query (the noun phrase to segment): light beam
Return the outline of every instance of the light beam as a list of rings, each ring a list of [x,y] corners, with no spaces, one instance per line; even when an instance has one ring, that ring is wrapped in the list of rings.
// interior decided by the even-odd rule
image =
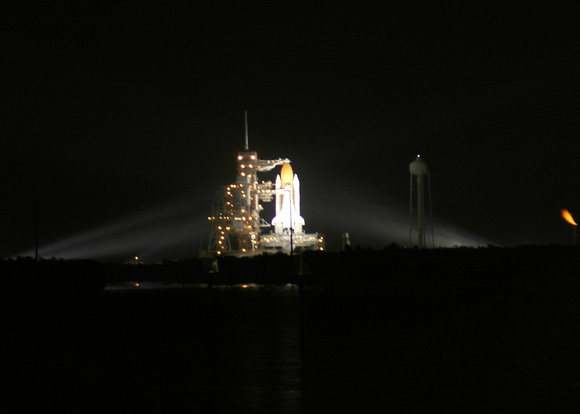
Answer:
[[[50,258],[75,259],[79,258],[88,259],[115,260],[132,259],[138,251],[140,259],[144,261],[154,261],[169,257],[173,258],[185,255],[190,258],[197,253],[196,242],[200,235],[205,235],[206,229],[206,224],[205,220],[192,217],[192,212],[203,203],[190,198],[173,200],[158,206],[151,207],[134,215],[126,216],[95,228],[84,231],[59,240],[53,241],[39,247],[39,252],[42,257]],[[18,253],[15,257],[33,256],[34,249]]]

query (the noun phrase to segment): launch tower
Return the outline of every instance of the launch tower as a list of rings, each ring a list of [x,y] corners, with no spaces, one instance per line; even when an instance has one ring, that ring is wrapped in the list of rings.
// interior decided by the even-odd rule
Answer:
[[[225,186],[217,192],[212,209],[212,216],[208,217],[212,225],[208,249],[209,253],[217,255],[228,254],[253,254],[268,251],[277,251],[290,252],[305,250],[323,250],[325,245],[324,236],[318,233],[306,234],[303,228],[305,221],[300,215],[300,181],[291,168],[289,159],[260,160],[256,151],[249,151],[247,113],[245,113],[245,140],[244,149],[237,154],[237,174],[235,183]],[[263,209],[262,203],[276,199],[276,214],[270,224],[260,216]],[[259,180],[258,173],[271,171],[279,165],[283,165],[275,183]]]

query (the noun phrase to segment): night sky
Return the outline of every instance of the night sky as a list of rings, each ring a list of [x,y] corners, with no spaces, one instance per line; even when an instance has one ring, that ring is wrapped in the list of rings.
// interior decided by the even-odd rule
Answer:
[[[408,242],[409,214],[409,164],[419,152],[430,167],[436,245],[474,245],[571,244],[573,230],[559,215],[564,207],[580,220],[579,162],[580,143],[578,39],[575,7],[516,1],[517,6],[492,7],[486,2],[466,2],[468,6],[435,1],[411,1],[402,6],[365,6],[338,1],[330,8],[288,1],[209,4],[134,1],[108,3],[56,2],[38,7],[5,6],[1,16],[3,119],[1,152],[2,186],[0,257],[34,254],[36,200],[41,257],[91,257],[124,260],[140,253],[145,260],[194,257],[201,245],[206,246],[210,227],[207,220],[216,190],[236,179],[236,152],[244,146],[244,110],[248,111],[250,146],[262,159],[289,158],[302,183],[302,214],[308,231],[326,233],[329,250],[340,250],[342,232],[349,232],[354,246],[379,248]],[[271,206],[267,206],[263,218],[272,220]],[[262,176],[274,180],[273,173]]]

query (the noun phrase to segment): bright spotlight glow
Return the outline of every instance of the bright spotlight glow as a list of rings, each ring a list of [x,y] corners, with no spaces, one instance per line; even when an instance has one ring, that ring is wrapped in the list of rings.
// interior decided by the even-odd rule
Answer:
[[[51,257],[67,259],[81,258],[107,260],[137,260],[145,262],[160,260],[166,257],[190,256],[194,254],[193,249],[189,247],[185,251],[183,246],[192,246],[200,234],[205,234],[207,230],[207,223],[204,219],[193,221],[191,213],[197,206],[206,207],[202,199],[184,198],[171,201],[161,205],[147,209],[134,215],[123,217],[114,221],[60,240],[56,240],[39,247],[39,254],[43,257]],[[19,257],[33,256],[35,251],[31,249],[14,256]]]
[[[346,203],[342,200],[327,199],[324,203],[332,203],[332,214],[317,215],[313,214],[309,215],[310,221],[318,229],[332,229],[338,232],[350,231],[354,246],[381,248],[393,243],[403,246],[409,246],[409,214],[403,205],[390,205],[384,202],[378,203],[373,200],[358,197],[356,201]],[[434,224],[435,247],[457,247],[468,246],[473,247],[491,245],[493,242],[446,222],[435,219]],[[327,205],[314,199],[308,206],[313,211],[329,211]],[[329,233],[324,239],[329,240]]]

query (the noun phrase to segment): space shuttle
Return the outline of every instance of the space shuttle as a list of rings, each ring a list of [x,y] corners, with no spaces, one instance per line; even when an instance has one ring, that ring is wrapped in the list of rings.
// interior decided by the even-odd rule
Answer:
[[[300,215],[300,182],[297,175],[294,174],[289,162],[285,162],[276,178],[276,182],[275,186],[276,192],[276,215],[271,223],[274,227],[275,234],[284,234],[285,230],[293,229],[294,233],[302,233],[302,227],[305,223],[304,219]]]

